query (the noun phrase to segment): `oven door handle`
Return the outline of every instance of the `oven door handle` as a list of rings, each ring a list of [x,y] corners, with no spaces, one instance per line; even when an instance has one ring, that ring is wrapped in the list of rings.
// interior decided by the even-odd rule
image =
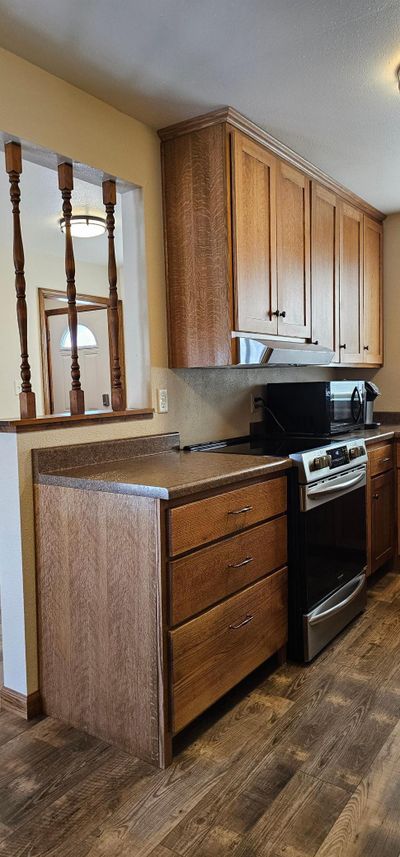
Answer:
[[[310,488],[307,492],[307,497],[320,496],[333,493],[341,490],[355,485],[362,480],[365,476],[365,472],[364,470],[355,477],[347,481],[324,487],[324,485],[314,488],[315,489]]]
[[[308,623],[310,626],[314,626],[334,616],[343,610],[348,605],[354,601],[364,587],[366,578],[364,573],[356,578],[358,582],[356,587],[353,592],[337,605],[334,606],[321,613],[309,618]]]

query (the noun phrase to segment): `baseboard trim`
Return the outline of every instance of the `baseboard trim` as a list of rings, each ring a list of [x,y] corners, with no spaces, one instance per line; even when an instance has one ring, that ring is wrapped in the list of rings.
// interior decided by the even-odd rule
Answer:
[[[0,688],[0,709],[10,711],[23,717],[27,720],[31,719],[39,715],[42,711],[42,704],[39,690],[27,695],[25,695],[4,686]]]

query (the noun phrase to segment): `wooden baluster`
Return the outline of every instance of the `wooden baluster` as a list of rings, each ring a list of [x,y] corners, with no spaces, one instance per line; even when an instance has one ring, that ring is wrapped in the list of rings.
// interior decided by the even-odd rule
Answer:
[[[9,176],[10,186],[10,197],[12,205],[13,221],[13,255],[15,274],[15,285],[17,300],[17,319],[19,332],[21,361],[21,392],[19,396],[20,408],[20,415],[22,419],[36,418],[36,408],[35,395],[32,391],[31,384],[31,371],[29,361],[27,338],[27,321],[26,284],[24,270],[24,254],[20,220],[20,190],[19,183],[22,170],[22,156],[20,144],[13,141],[5,144],[5,154],[6,170]]]
[[[73,186],[73,169],[71,163],[62,163],[58,167],[59,188],[62,194],[63,204],[62,209],[65,222],[65,267],[67,286],[68,310],[68,321],[71,343],[71,373],[72,383],[70,393],[70,407],[71,415],[81,414],[85,413],[84,393],[81,388],[77,341],[77,319],[74,252],[71,231],[71,218],[72,214],[71,197]]]
[[[111,390],[112,408],[115,412],[125,409],[125,399],[121,376],[119,348],[119,318],[118,307],[117,274],[114,237],[115,223],[114,213],[116,201],[116,183],[112,180],[105,180],[103,184],[103,201],[106,211],[106,221],[108,236],[108,268],[109,290],[109,323],[111,350]]]

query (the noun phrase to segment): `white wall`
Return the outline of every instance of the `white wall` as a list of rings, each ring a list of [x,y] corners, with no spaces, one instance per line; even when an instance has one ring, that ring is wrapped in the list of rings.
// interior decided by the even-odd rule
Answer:
[[[17,435],[3,433],[0,437],[0,548],[0,597],[2,621],[3,647],[3,680],[5,686],[23,694],[27,693],[27,685],[24,593],[22,563],[22,543],[19,490]]]

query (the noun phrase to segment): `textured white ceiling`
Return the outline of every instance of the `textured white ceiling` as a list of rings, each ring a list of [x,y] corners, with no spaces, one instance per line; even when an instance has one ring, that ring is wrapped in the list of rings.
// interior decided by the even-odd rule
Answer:
[[[144,0],[23,0],[0,0],[0,44],[156,128],[229,103],[374,205],[387,212],[400,209],[400,99],[394,72],[400,60],[400,0]]]

